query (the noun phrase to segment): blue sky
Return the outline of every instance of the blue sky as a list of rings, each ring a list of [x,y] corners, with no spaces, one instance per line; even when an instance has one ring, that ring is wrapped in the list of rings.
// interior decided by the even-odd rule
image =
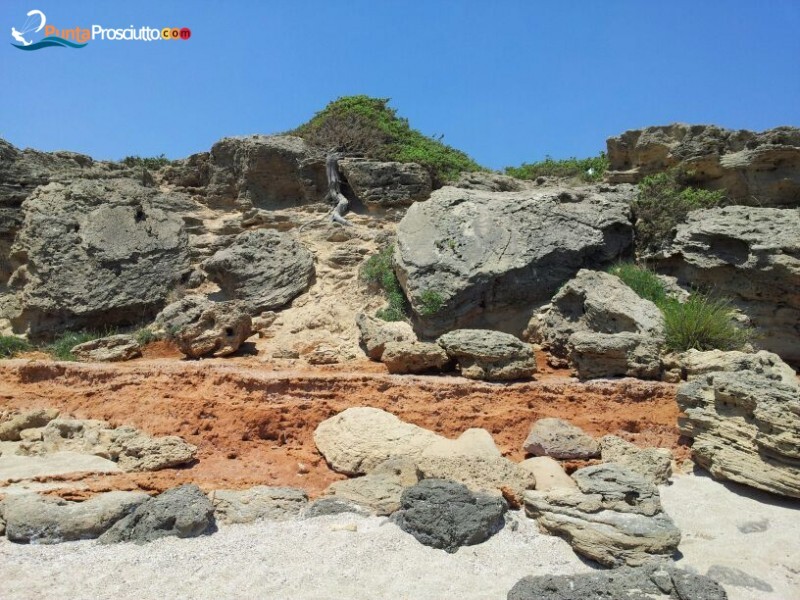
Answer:
[[[117,1],[1,0],[0,16],[5,42],[0,46],[3,92],[0,96],[0,135],[16,145],[46,150],[67,149],[114,160],[129,154],[181,157],[206,149],[223,136],[284,131],[301,123],[335,97],[360,93],[393,99],[391,104],[417,128],[471,154],[481,164],[494,168],[553,157],[589,156],[605,148],[605,138],[631,128],[681,121],[760,130],[784,124],[800,126],[800,0],[671,0],[667,2],[607,0],[603,1],[340,0],[182,1],[158,0]],[[11,46],[10,27],[21,28],[30,9],[41,9],[56,27],[188,26],[193,32],[189,42],[90,42],[84,49],[48,48],[25,53]]]

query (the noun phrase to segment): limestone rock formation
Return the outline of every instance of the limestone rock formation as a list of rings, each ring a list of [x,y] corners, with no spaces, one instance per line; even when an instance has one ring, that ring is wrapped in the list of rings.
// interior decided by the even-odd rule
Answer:
[[[459,188],[492,192],[517,192],[534,187],[531,182],[498,173],[485,171],[474,172],[462,173],[452,186]]]
[[[679,388],[676,399],[684,416],[678,419],[681,433],[693,439],[692,449],[695,461],[718,478],[727,479],[784,496],[800,498],[800,385],[796,382],[783,382],[745,371],[711,373],[684,384]]]
[[[606,435],[600,439],[601,456],[603,461],[616,463],[625,467],[657,485],[667,483],[672,472],[672,453],[667,448],[640,448],[616,436]]]
[[[439,337],[436,341],[446,352],[449,357],[458,363],[459,370],[465,378],[498,381],[530,378],[536,370],[533,348],[512,335],[496,331],[472,329],[462,329],[449,332]]]
[[[599,456],[599,445],[594,439],[579,428],[562,419],[556,418],[544,418],[538,420],[534,423],[528,436],[523,445],[523,450],[527,453],[537,456],[548,456],[559,459],[584,459]]]
[[[404,322],[386,322],[360,312],[356,317],[356,324],[360,333],[360,343],[369,358],[373,360],[381,360],[387,343],[392,342],[400,342],[411,343],[416,342],[417,338],[409,324]]]
[[[308,289],[314,275],[313,255],[292,235],[272,230],[260,229],[245,232],[237,236],[231,245],[203,262],[203,268],[211,280],[218,283],[227,299],[243,301],[248,307],[252,315],[271,310],[282,308],[297,296]]]
[[[141,356],[141,347],[134,337],[130,335],[114,335],[93,340],[74,346],[71,351],[79,360],[90,362],[111,362],[126,361]]]
[[[149,498],[147,494],[136,492],[115,491],[97,495],[83,502],[70,502],[54,497],[41,496],[37,494],[10,495],[0,504],[0,509],[6,522],[6,535],[10,541],[21,543],[51,544],[99,537],[115,523],[132,512]]]
[[[712,288],[722,295],[732,298],[734,305],[746,314],[758,335],[757,343],[764,349],[775,353],[791,364],[800,364],[800,228],[800,210],[730,206],[729,207],[695,211],[690,213],[686,223],[678,225],[676,237],[667,256],[658,261],[658,268],[678,278],[683,283]]]
[[[445,187],[434,192],[429,200],[412,205],[398,226],[395,256],[396,271],[417,318],[417,326],[422,333],[432,337],[457,327],[482,326],[517,320],[530,309],[549,300],[558,287],[583,267],[598,266],[614,260],[632,244],[628,202],[632,193],[600,193],[593,189],[568,189],[556,188],[500,193]],[[441,297],[442,307],[434,313],[423,311],[424,298],[433,291]]]
[[[156,318],[156,323],[165,329],[167,337],[175,343],[183,354],[191,358],[199,358],[205,356],[225,356],[236,352],[251,334],[252,321],[250,315],[236,302],[224,302],[216,303],[198,295],[189,295],[167,306]]]
[[[529,576],[519,580],[508,593],[507,600],[576,600],[605,598],[616,600],[727,600],[728,596],[723,587],[711,578],[677,568],[667,563],[654,563],[638,567],[620,567],[613,570],[566,575]]]
[[[582,270],[559,290],[550,303],[535,313],[528,326],[526,335],[550,351],[555,366],[572,365],[582,379],[623,375],[644,378],[659,378],[661,369],[660,346],[664,338],[664,321],[661,311],[651,302],[640,297],[617,277],[604,272]]]
[[[304,490],[293,488],[257,486],[244,490],[215,490],[209,495],[215,511],[215,519],[219,522],[228,524],[239,523],[250,523],[262,520],[289,520],[299,516],[308,504],[308,496]]]
[[[547,532],[561,537],[568,541],[575,552],[607,566],[625,565],[640,566],[658,556],[671,555],[675,550],[681,538],[680,532],[669,517],[662,510],[658,491],[654,484],[637,474],[618,465],[612,463],[579,469],[572,475],[581,491],[562,489],[546,491],[527,491],[524,496],[526,512]]]
[[[196,485],[190,484],[173,488],[139,505],[133,512],[117,522],[101,536],[98,541],[105,544],[124,542],[146,543],[164,537],[176,537],[183,538],[199,536],[210,531],[215,526],[214,509],[210,501]]]
[[[701,351],[692,349],[681,354],[678,359],[684,379],[691,380],[702,377],[707,374],[720,371],[731,372],[747,371],[766,378],[789,383],[796,381],[796,373],[792,368],[780,359],[776,354],[762,350],[754,353],[735,351],[723,351],[719,350]]]
[[[19,441],[21,438],[21,433],[29,429],[43,427],[58,416],[59,412],[54,409],[34,409],[23,413],[6,415],[0,422],[0,441]]]
[[[378,515],[389,515],[397,511],[400,507],[401,497],[405,489],[417,484],[422,476],[414,462],[404,458],[392,458],[382,463],[365,476],[336,482],[330,485],[325,493],[338,499],[353,502],[361,506],[369,507]]]
[[[507,505],[502,498],[471,492],[465,486],[451,481],[436,479],[426,479],[406,490],[402,496],[400,509],[393,517],[393,521],[404,531],[411,534],[422,544],[454,553],[462,546],[479,544],[487,540],[503,527]]]
[[[729,199],[738,204],[753,204],[761,206],[800,206],[800,129],[792,127],[780,127],[759,133],[742,130],[735,131],[707,125],[672,124],[627,131],[621,135],[607,139],[609,165],[608,181],[637,183],[645,176],[676,166],[690,173],[693,183],[711,189],[724,189]]]
[[[427,200],[432,192],[432,184],[430,175],[427,170],[415,163],[382,162],[370,160],[345,159],[339,162],[339,166],[356,197],[370,210],[409,206],[415,202]]]
[[[442,347],[434,343],[416,342],[387,342],[380,361],[386,365],[389,372],[398,374],[413,373],[422,373],[430,371],[440,371],[449,361],[449,357]]]
[[[52,183],[36,189],[24,202],[24,218],[11,251],[11,261],[14,272],[8,283],[9,291],[14,297],[3,310],[18,332],[28,332],[35,335],[66,329],[101,328],[106,326],[134,324],[154,315],[164,306],[169,293],[187,271],[189,265],[188,240],[183,220],[178,214],[182,200],[176,196],[145,187],[131,180],[80,180],[65,184]]]
[[[540,456],[527,459],[520,463],[520,467],[531,472],[535,480],[535,489],[539,491],[543,491],[559,489],[577,490],[577,485],[573,479],[566,473],[560,463],[554,459],[548,456]]]

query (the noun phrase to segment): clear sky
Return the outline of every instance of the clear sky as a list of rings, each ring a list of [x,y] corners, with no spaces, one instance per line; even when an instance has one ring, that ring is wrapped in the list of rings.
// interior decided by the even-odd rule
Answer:
[[[539,1],[415,0],[262,0],[258,1],[176,0],[99,1],[75,0],[0,0],[2,93],[0,97],[0,135],[16,145],[47,150],[68,149],[111,160],[131,154],[177,158],[207,149],[223,136],[286,131],[303,122],[332,99],[358,93],[392,98],[391,105],[423,134],[444,134],[444,141],[471,154],[479,163],[495,168],[538,160],[549,154],[557,158],[592,155],[605,148],[605,138],[628,129],[677,121],[761,130],[780,125],[800,126],[800,0]],[[84,49],[50,48],[24,52],[12,47],[11,27],[22,28],[31,9],[40,9],[55,27],[190,27],[193,36],[187,41],[151,42],[91,41]]]

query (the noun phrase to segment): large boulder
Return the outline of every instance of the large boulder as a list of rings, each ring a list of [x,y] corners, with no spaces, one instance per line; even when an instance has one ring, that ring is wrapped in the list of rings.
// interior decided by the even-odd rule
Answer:
[[[517,582],[507,595],[507,600],[582,600],[606,598],[612,600],[727,600],[728,596],[722,586],[711,578],[680,569],[668,563],[657,562],[638,567],[621,567],[613,570],[566,575],[527,576]]]
[[[734,305],[748,317],[757,334],[757,343],[764,349],[775,353],[791,364],[800,365],[800,275],[800,210],[730,206],[691,212],[686,223],[677,225],[677,233],[670,249],[657,263],[657,269],[675,276],[684,284],[710,288],[732,299]]]
[[[304,490],[293,488],[256,486],[245,490],[216,490],[210,493],[210,499],[214,507],[216,520],[227,524],[250,523],[262,520],[283,521],[298,517],[308,504],[308,496]]]
[[[535,313],[528,326],[526,335],[549,350],[554,366],[572,365],[581,378],[616,376],[631,376],[643,378],[659,378],[661,369],[659,355],[664,336],[664,317],[654,303],[640,297],[616,276],[603,272],[582,270],[559,290],[550,303]]]
[[[599,192],[593,188],[574,190],[556,188],[500,193],[445,187],[434,192],[429,200],[412,205],[398,226],[395,259],[397,274],[417,318],[417,325],[422,333],[432,337],[457,327],[490,325],[518,320],[532,308],[549,300],[558,287],[583,267],[598,266],[613,261],[632,244],[632,228],[629,219],[629,204],[633,191]],[[433,292],[437,295],[437,311],[431,311],[428,300]]]
[[[698,378],[710,373],[723,371],[728,372],[747,371],[771,379],[788,383],[793,383],[797,378],[795,371],[775,354],[767,351],[749,352],[716,350],[702,351],[692,349],[680,354],[677,358],[677,362],[680,366],[683,378],[689,380]]]
[[[145,493],[117,491],[97,495],[83,502],[71,502],[54,497],[41,496],[37,494],[10,495],[0,504],[0,509],[6,522],[6,535],[10,541],[21,543],[51,544],[99,537],[115,523],[132,512],[150,497]]]
[[[243,301],[253,315],[266,311],[282,308],[293,299],[308,289],[314,276],[314,263],[313,256],[300,241],[290,234],[268,229],[245,231],[237,236],[229,247],[216,253],[201,265],[210,278],[218,284],[227,299]]]
[[[472,379],[495,381],[511,380],[529,378],[536,372],[536,366],[533,348],[528,344],[509,334],[496,331],[472,329],[461,329],[446,333],[438,338],[437,342],[446,352],[449,357],[458,363],[459,370],[463,376]]]
[[[356,317],[356,324],[360,333],[360,345],[370,359],[377,361],[381,360],[387,343],[391,342],[410,343],[416,342],[417,338],[409,324],[403,321],[395,322],[386,322],[360,312]]]
[[[670,450],[665,448],[641,448],[614,435],[606,435],[600,439],[601,456],[603,461],[617,463],[640,475],[646,479],[658,485],[667,483],[672,472],[672,466],[673,456]]]
[[[743,130],[730,130],[708,125],[674,124],[627,131],[621,135],[607,139],[607,153],[610,164],[607,175],[608,181],[637,183],[644,177],[676,166],[688,173],[693,183],[710,189],[724,190],[728,197],[738,204],[756,204],[762,206],[800,206],[800,129],[792,127],[780,127],[759,133]]]
[[[90,362],[111,362],[126,361],[141,356],[141,347],[133,336],[120,334],[96,339],[76,345],[71,349],[71,353],[79,360]]]
[[[559,489],[525,492],[524,499],[526,511],[546,532],[563,537],[572,547],[575,552],[606,566],[641,565],[659,556],[669,556],[674,552],[681,538],[680,532],[669,517],[663,512],[658,491],[654,484],[633,472],[613,463],[579,469],[572,475],[580,490]]]
[[[340,500],[352,502],[360,506],[368,507],[378,515],[389,515],[397,511],[400,507],[402,494],[404,490],[418,483],[422,476],[415,463],[405,458],[392,458],[382,463],[365,476],[335,482],[328,487],[325,494]]]
[[[252,318],[237,302],[212,302],[203,296],[189,295],[167,306],[156,318],[156,323],[165,330],[167,337],[175,343],[183,354],[191,358],[199,358],[205,356],[226,356],[236,352],[252,333]]]
[[[502,498],[472,492],[463,485],[451,481],[435,479],[426,479],[406,490],[402,496],[400,510],[394,514],[393,521],[404,531],[411,534],[422,544],[454,554],[461,546],[478,544],[487,540],[504,526],[504,516],[508,506]]]
[[[585,459],[599,456],[599,445],[594,439],[578,427],[562,419],[556,418],[544,418],[536,421],[533,425],[523,445],[523,450],[527,453],[537,456],[547,456],[559,459]]]
[[[134,324],[154,315],[165,305],[168,295],[187,271],[189,265],[188,238],[180,212],[186,200],[179,195],[161,192],[127,179],[110,180],[80,180],[65,184],[52,183],[36,189],[23,204],[24,219],[11,252],[11,261],[14,271],[7,286],[14,299],[6,302],[3,316],[10,318],[15,331],[36,334],[51,334],[59,330],[87,328],[100,329],[108,326]]]
[[[440,371],[449,361],[449,357],[443,348],[437,344],[421,342],[387,342],[380,361],[386,365],[389,372],[398,374],[417,373],[423,373],[431,371]]]
[[[143,543],[166,537],[176,537],[183,538],[199,536],[212,530],[215,525],[213,505],[203,492],[194,484],[187,484],[169,490],[141,504],[130,514],[118,521],[100,537],[98,541],[105,544],[123,542]]]
[[[676,399],[684,416],[678,418],[681,433],[693,439],[692,448],[694,460],[716,477],[730,480],[781,495],[800,499],[800,386],[797,381],[787,382],[772,379],[750,372],[713,372],[684,384],[679,388]]]
[[[338,163],[347,181],[357,198],[370,210],[410,206],[413,202],[428,200],[432,190],[431,177],[427,170],[415,163],[383,162],[368,160],[345,159]]]

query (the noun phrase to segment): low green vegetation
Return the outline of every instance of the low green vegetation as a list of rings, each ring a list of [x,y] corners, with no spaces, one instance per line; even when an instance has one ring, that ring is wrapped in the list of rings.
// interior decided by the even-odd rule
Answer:
[[[423,316],[432,316],[438,314],[442,309],[444,304],[444,300],[440,294],[433,290],[425,290],[420,295],[420,306],[419,313]]]
[[[388,306],[378,311],[375,316],[385,321],[401,321],[405,319],[408,309],[408,303],[393,268],[392,261],[392,255],[394,251],[394,246],[390,245],[368,259],[361,270],[361,278],[369,284],[377,287],[383,291],[388,302]]]
[[[695,188],[687,184],[687,176],[675,170],[671,170],[646,177],[640,182],[638,196],[632,205],[635,227],[637,253],[641,255],[656,253],[666,248],[672,242],[675,227],[680,223],[684,222],[691,211],[723,205],[726,199],[724,192]]]
[[[605,153],[601,152],[598,156],[580,159],[572,158],[557,160],[549,156],[542,161],[533,163],[524,163],[518,167],[506,167],[505,174],[521,179],[533,180],[543,176],[570,178],[579,178],[584,181],[598,181],[602,178],[609,166],[609,162]]]
[[[389,98],[375,98],[364,95],[342,97],[330,103],[310,120],[292,132],[318,148],[358,155],[378,160],[419,163],[430,172],[434,185],[438,187],[447,182],[456,179],[461,172],[480,170],[480,166],[466,154],[442,142],[440,138],[429,137],[410,127],[407,119],[398,116],[395,110],[388,106]]]
[[[162,167],[168,165],[171,161],[163,154],[155,157],[127,156],[120,161],[128,167],[141,167],[150,170],[157,170]]]
[[[115,330],[102,331],[104,332],[83,330],[84,331],[68,331],[61,333],[50,342],[43,346],[42,350],[51,354],[54,359],[66,361],[74,361],[78,359],[72,354],[72,348],[77,345],[96,339],[116,334]]]
[[[32,349],[32,347],[26,340],[13,336],[0,336],[0,358],[12,358],[21,353]]]
[[[134,337],[136,341],[139,345],[143,347],[157,340],[158,336],[151,330],[147,328],[141,328],[134,333]]]
[[[692,349],[704,351],[716,349],[725,350],[738,350],[751,339],[751,331],[736,324],[734,320],[734,311],[728,299],[715,297],[711,294],[698,291],[694,291],[685,302],[680,302],[668,294],[664,284],[652,270],[633,263],[620,263],[610,268],[609,272],[617,276],[641,297],[651,301],[662,311],[665,321],[665,345],[670,351],[680,352]]]

